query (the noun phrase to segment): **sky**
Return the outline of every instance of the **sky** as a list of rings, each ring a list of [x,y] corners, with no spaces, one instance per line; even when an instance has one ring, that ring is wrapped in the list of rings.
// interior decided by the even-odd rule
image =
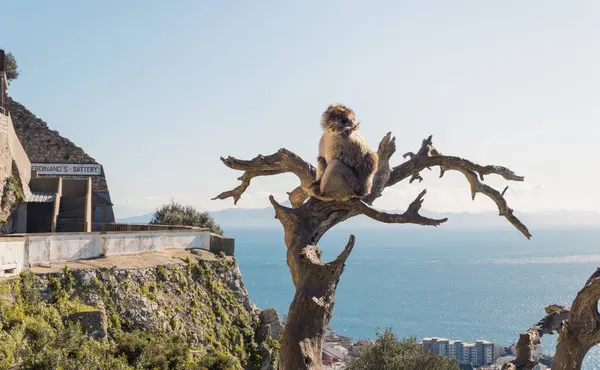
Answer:
[[[442,153],[464,157],[478,163],[507,166],[527,180],[520,184],[489,177],[485,180],[500,189],[510,185],[505,197],[516,211],[533,212],[563,209],[600,210],[598,141],[600,137],[600,2],[594,0],[569,2],[556,0],[456,1],[239,1],[155,0],[59,1],[3,0],[0,47],[16,56],[21,74],[11,85],[8,93],[103,164],[118,219],[147,212],[172,199],[209,211],[233,207],[232,199],[211,201],[213,196],[237,186],[241,172],[230,170],[218,158],[230,156],[249,159],[259,154],[269,155],[284,146],[316,165],[320,115],[331,102],[351,106],[361,123],[361,132],[374,149],[389,130],[395,135],[398,149],[391,165],[402,163],[401,153],[418,150],[422,139],[433,133],[434,143]],[[424,188],[429,190],[423,207],[434,211],[471,212],[494,210],[494,203],[480,195],[472,202],[467,182],[459,173],[449,173],[439,180],[437,171],[425,171],[423,183],[402,183],[387,189],[374,206],[385,209],[403,208]],[[298,182],[293,174],[254,180],[237,207],[267,207],[269,193],[282,203]]]

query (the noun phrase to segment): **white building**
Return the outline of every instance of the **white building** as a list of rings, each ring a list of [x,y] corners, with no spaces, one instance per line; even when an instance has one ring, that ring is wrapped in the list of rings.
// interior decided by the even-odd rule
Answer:
[[[449,350],[449,339],[445,338],[437,338],[437,350],[435,353],[442,356],[448,356]]]
[[[455,359],[460,362],[472,364],[474,366],[483,366],[493,364],[501,351],[496,351],[496,348],[492,342],[484,340],[478,340],[474,343],[464,343],[459,340],[450,340],[446,338],[428,337],[423,339],[422,344],[423,348],[432,352],[450,359]]]
[[[484,340],[476,340],[477,356],[477,361],[476,365],[480,366],[493,364],[495,360],[494,351],[494,343]]]
[[[464,343],[463,346],[463,362],[472,364],[472,365],[476,366],[477,364],[477,348],[475,343]]]

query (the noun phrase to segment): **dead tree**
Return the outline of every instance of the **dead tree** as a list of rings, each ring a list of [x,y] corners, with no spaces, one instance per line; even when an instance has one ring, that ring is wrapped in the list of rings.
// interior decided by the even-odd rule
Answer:
[[[502,370],[531,370],[538,362],[533,358],[533,347],[539,344],[542,335],[558,332],[558,342],[552,365],[552,370],[580,370],[584,359],[588,351],[596,345],[600,344],[600,315],[598,311],[598,302],[600,298],[600,267],[590,277],[582,289],[578,293],[570,309],[564,306],[552,305],[546,308],[547,315],[535,325],[520,335],[517,345],[517,355],[516,359],[504,365]]]
[[[352,250],[355,240],[352,234],[345,248],[335,260],[325,263],[321,259],[321,251],[317,246],[320,239],[331,227],[357,215],[365,215],[370,218],[385,223],[406,223],[437,226],[448,219],[432,219],[419,214],[426,190],[422,191],[402,214],[391,214],[372,208],[373,201],[380,197],[384,189],[408,178],[411,183],[415,180],[422,182],[421,171],[438,165],[441,178],[445,171],[453,170],[461,172],[469,182],[472,200],[477,193],[484,194],[496,203],[500,216],[504,217],[529,239],[531,235],[526,227],[513,213],[503,196],[506,188],[501,193],[483,182],[485,175],[496,174],[507,180],[520,181],[525,179],[504,167],[491,165],[481,166],[463,158],[443,155],[434,148],[431,136],[423,140],[420,150],[416,153],[408,152],[402,157],[410,159],[391,169],[389,161],[396,150],[395,140],[389,132],[381,141],[378,148],[379,159],[378,168],[371,193],[365,197],[344,202],[332,201],[320,201],[307,195],[308,188],[315,179],[316,168],[292,152],[283,148],[268,156],[259,155],[251,160],[242,160],[231,157],[221,158],[224,164],[231,169],[245,171],[238,179],[242,183],[232,190],[224,192],[212,199],[226,199],[232,197],[235,205],[254,177],[291,173],[296,174],[301,184],[288,194],[292,208],[282,206],[272,196],[268,197],[275,210],[275,216],[284,228],[287,253],[286,257],[295,289],[295,295],[290,306],[281,342],[280,355],[280,369],[288,370],[307,369],[316,370],[322,367],[322,342],[333,312],[335,291],[346,261]]]

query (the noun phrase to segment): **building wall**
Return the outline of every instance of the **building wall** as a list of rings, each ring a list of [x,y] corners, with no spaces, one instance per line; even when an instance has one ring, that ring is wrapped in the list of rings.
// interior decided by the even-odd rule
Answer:
[[[13,175],[20,179],[22,193],[26,197],[30,196],[29,183],[31,172],[31,165],[15,133],[10,116],[0,113],[0,197],[4,195],[4,191],[8,178]],[[8,203],[2,205],[2,218],[9,223],[3,227],[3,233],[9,233],[17,231],[25,231],[26,216],[25,209],[20,207],[16,209],[20,211],[18,215],[14,213],[14,204]]]
[[[62,197],[85,197],[87,190],[87,182],[82,179],[78,180],[70,179],[63,179],[62,184]]]
[[[28,196],[29,189],[28,187],[31,177],[31,164],[27,155],[15,131],[11,116],[8,116],[8,124],[7,131],[9,148],[11,153],[12,158],[17,168],[21,182],[24,185],[23,188],[25,196]]]
[[[30,187],[31,191],[36,192],[54,193],[58,192],[59,182],[59,178],[41,177],[31,178]]]
[[[9,125],[8,117],[0,113],[0,197],[3,193],[5,184],[7,179],[12,173],[12,159],[8,142],[8,123]]]
[[[0,262],[10,263],[14,260],[18,261],[18,266],[14,273],[16,274],[30,266],[98,258],[105,256],[133,254],[155,251],[159,251],[169,248],[192,249],[202,249],[215,252],[212,247],[210,230],[190,230],[188,231],[155,231],[133,232],[97,233],[66,233],[26,234],[10,237],[0,238]],[[232,247],[227,254],[234,255]]]
[[[463,343],[459,341],[456,341],[455,346],[455,357],[459,362],[463,362],[464,360],[464,350]]]

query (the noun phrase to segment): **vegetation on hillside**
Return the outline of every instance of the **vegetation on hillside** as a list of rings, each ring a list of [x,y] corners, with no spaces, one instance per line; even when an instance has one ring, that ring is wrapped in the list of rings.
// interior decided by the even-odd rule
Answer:
[[[223,231],[221,228],[207,212],[200,212],[190,205],[185,206],[173,200],[171,202],[162,206],[156,210],[150,222],[151,224],[168,225],[175,225],[194,226],[211,229],[209,230],[216,234],[222,235]]]
[[[347,362],[346,370],[459,370],[459,363],[455,360],[451,360],[422,349],[414,338],[409,338],[399,341],[394,333],[390,329],[386,329],[383,333],[378,333],[378,339],[372,344],[361,345],[356,356],[351,357]]]
[[[0,197],[0,225],[4,225],[7,224],[9,219],[20,203],[24,201],[24,196],[22,186],[19,177],[14,175],[14,174],[6,178],[3,191]],[[8,231],[2,230],[3,234]]]
[[[5,61],[6,73],[8,81],[14,80],[18,78],[19,74],[19,73],[16,60],[12,53],[6,53],[5,56]]]
[[[0,283],[0,369],[115,369],[173,369],[238,370],[260,367],[262,344],[257,344],[254,339],[253,319],[218,277],[235,266],[230,259],[208,263],[187,260],[185,265],[159,267],[152,271],[143,270],[99,271],[65,270],[61,273],[42,275],[24,272],[17,278]],[[66,318],[74,313],[100,310],[105,310],[107,319],[107,336],[98,341],[85,334],[83,328]],[[134,302],[146,302],[153,310],[147,310]],[[140,323],[147,324],[154,321],[155,329],[145,328]],[[86,305],[91,300],[97,300],[98,307]],[[271,347],[277,350],[276,343],[267,343]],[[161,322],[166,320],[166,328]]]

